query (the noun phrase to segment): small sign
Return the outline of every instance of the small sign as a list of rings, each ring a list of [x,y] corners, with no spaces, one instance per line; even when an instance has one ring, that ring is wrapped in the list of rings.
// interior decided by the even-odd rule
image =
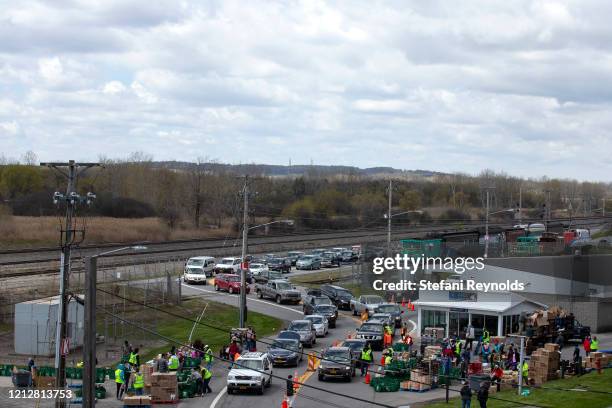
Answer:
[[[62,356],[66,356],[69,354],[70,348],[70,339],[68,338],[64,338],[63,340],[62,338],[61,349],[60,351]]]
[[[249,269],[249,263],[247,262],[242,262],[241,265],[241,269],[245,270]]]

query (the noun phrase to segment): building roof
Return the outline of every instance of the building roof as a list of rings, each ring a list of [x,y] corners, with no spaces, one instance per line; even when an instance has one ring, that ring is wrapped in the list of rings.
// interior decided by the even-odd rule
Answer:
[[[534,304],[542,308],[547,308],[547,305],[528,299],[520,295],[511,292],[511,299],[504,301],[480,301],[476,302],[466,301],[423,301],[417,300],[412,303],[416,306],[425,306],[445,308],[456,308],[474,310],[488,311],[500,313],[504,312],[518,305],[526,302]]]

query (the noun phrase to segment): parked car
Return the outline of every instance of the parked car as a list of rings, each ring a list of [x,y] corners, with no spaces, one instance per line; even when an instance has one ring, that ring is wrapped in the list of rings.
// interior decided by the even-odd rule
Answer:
[[[289,259],[285,258],[271,258],[269,259],[268,260],[268,267],[270,270],[279,271],[283,273],[287,273],[291,272],[291,262]]]
[[[318,256],[312,255],[305,255],[300,257],[296,263],[296,269],[301,270],[313,270],[321,268],[321,260]]]
[[[306,316],[303,320],[310,320],[313,324],[315,331],[316,336],[323,337],[327,336],[329,329],[329,324],[326,318],[322,315],[312,314],[313,315]]]
[[[356,368],[361,368],[361,353],[368,341],[364,339],[347,339],[342,342],[340,346],[350,348],[352,352],[355,363]]]
[[[232,394],[236,391],[242,391],[255,390],[259,395],[263,395],[265,388],[270,387],[272,380],[272,364],[267,353],[259,352],[248,352],[241,355],[236,361],[236,365],[229,372],[227,376],[227,393]]]
[[[312,347],[316,342],[316,332],[313,323],[309,320],[295,320],[290,323],[287,329],[289,331],[294,331],[300,335],[300,340],[305,346]]]
[[[254,277],[255,282],[260,283],[265,283],[271,280],[283,279],[282,272],[267,269],[263,271],[258,275]]]
[[[301,256],[305,255],[305,253],[301,251],[289,251],[287,254],[287,258],[290,259],[292,266],[295,266],[297,261]]]
[[[269,347],[268,354],[274,367],[281,366],[292,366],[297,367],[303,358],[303,346],[299,339],[277,338],[273,342]]]
[[[394,324],[396,328],[400,328],[402,324],[402,316],[403,312],[398,304],[394,303],[382,303],[375,309],[375,313],[389,313],[392,315]]]
[[[252,274],[255,277],[259,275],[263,272],[269,270],[268,266],[266,264],[260,263],[250,263],[249,266],[249,270]]]
[[[329,297],[336,306],[340,309],[350,310],[351,303],[351,299],[353,299],[353,296],[350,291],[342,287],[329,284],[325,284],[320,287],[321,293]]]
[[[357,256],[354,254],[352,250],[346,250],[342,252],[341,252],[340,256],[341,260],[341,262],[345,263],[349,263],[353,262],[357,260]]]
[[[241,282],[239,281],[241,280],[239,275],[231,274],[217,274],[214,279],[214,287],[216,291],[226,291],[232,294],[236,293],[240,293]],[[247,284],[246,289],[246,294],[250,293],[250,288]]]
[[[385,302],[380,296],[376,295],[363,295],[358,298],[351,300],[351,310],[353,311],[353,315],[358,315],[365,311],[369,314],[374,313],[377,307]]]
[[[207,284],[207,278],[213,276],[213,271],[216,261],[214,257],[204,256],[195,257],[189,258],[185,265],[183,279],[185,283],[200,283]]]
[[[340,266],[340,262],[341,260],[337,255],[336,253],[332,252],[326,252],[321,255],[321,267],[326,268],[337,266]]]
[[[310,251],[310,255],[313,255],[319,257],[325,252],[329,250],[322,248],[317,248],[319,249],[314,249]]]
[[[305,315],[309,315],[313,313],[314,306],[321,304],[333,305],[332,301],[326,296],[307,295],[304,297],[303,304],[303,312]]]
[[[283,330],[277,335],[276,339],[283,340],[287,339],[300,341],[301,337],[300,337],[299,333],[295,332],[296,331]]]
[[[276,280],[271,280],[264,284],[256,284],[256,291],[259,299],[268,298],[274,299],[277,303],[288,302],[298,304],[301,300],[301,293],[290,284],[287,280],[281,279],[274,279]]]
[[[230,273],[237,274],[240,270],[241,258],[231,257],[221,258],[221,261],[217,263],[214,267],[214,273]]]
[[[318,378],[320,382],[328,378],[342,378],[349,382],[351,381],[351,378],[355,376],[355,361],[351,349],[347,347],[330,347],[323,352],[318,370]]]
[[[369,341],[371,346],[373,350],[382,350],[384,344],[383,340],[384,332],[384,326],[382,322],[378,321],[368,321],[363,323],[357,331],[356,338],[365,340]]]
[[[338,316],[338,312],[337,308],[333,305],[325,304],[318,304],[320,305],[315,305],[312,311],[312,314],[321,315],[325,317],[328,321],[330,328],[336,328],[336,323]]]

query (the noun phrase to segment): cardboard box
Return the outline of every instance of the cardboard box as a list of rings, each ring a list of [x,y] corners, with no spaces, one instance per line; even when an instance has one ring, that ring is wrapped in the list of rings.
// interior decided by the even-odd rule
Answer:
[[[142,395],[144,396],[124,396],[123,401],[123,405],[128,406],[142,406],[151,405],[152,401],[152,400],[151,396],[146,396]]]
[[[42,389],[46,389],[55,388],[55,377],[45,376],[37,376],[35,380],[34,379],[36,388]]]
[[[544,345],[544,349],[548,351],[555,352],[559,352],[560,350],[560,348],[558,344],[554,343],[547,343]]]
[[[163,387],[155,386],[151,388],[151,398],[154,402],[165,401],[173,401],[178,400],[178,387]]]

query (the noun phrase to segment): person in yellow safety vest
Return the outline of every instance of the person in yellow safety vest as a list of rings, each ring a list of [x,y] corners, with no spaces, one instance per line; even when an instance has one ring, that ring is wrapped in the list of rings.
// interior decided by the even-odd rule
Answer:
[[[136,348],[131,352],[130,353],[128,361],[131,366],[140,366],[140,358],[138,353],[140,349]]]
[[[179,360],[177,355],[175,354],[174,354],[170,356],[168,367],[169,371],[177,371],[179,368]]]
[[[598,350],[598,340],[596,336],[594,336],[591,341],[590,347],[590,351],[593,352],[597,352]]]
[[[384,361],[384,365],[386,366],[390,364],[392,360],[392,356],[388,354],[387,354]]]
[[[84,367],[84,363],[85,362],[81,361],[76,364],[76,368],[82,368]]]
[[[523,363],[523,365],[521,368],[521,374],[523,378],[523,384],[526,385],[527,385],[528,381],[528,377],[529,367],[527,362],[526,359]]]
[[[123,364],[118,364],[117,368],[115,371],[116,394],[116,399],[121,400],[124,390],[125,377],[124,374],[124,368]]]
[[[204,350],[204,360],[206,363],[206,367],[209,371],[211,369],[213,361],[213,353],[209,346],[207,345],[205,345]]]
[[[140,373],[138,367],[136,367],[136,371],[134,374],[134,378],[133,387],[136,395],[143,395],[144,381],[144,377],[142,373]]]
[[[209,385],[210,381],[212,377],[212,372],[208,369],[206,367],[202,367],[201,373],[202,379],[202,395],[208,392],[208,393],[212,393],[212,390]]]
[[[364,348],[361,352],[360,360],[361,368],[361,376],[365,376],[367,374],[369,366],[373,360],[372,350],[368,342],[365,346]]]
[[[460,341],[457,341],[455,345],[455,353],[457,357],[459,357],[461,353],[461,345]]]

